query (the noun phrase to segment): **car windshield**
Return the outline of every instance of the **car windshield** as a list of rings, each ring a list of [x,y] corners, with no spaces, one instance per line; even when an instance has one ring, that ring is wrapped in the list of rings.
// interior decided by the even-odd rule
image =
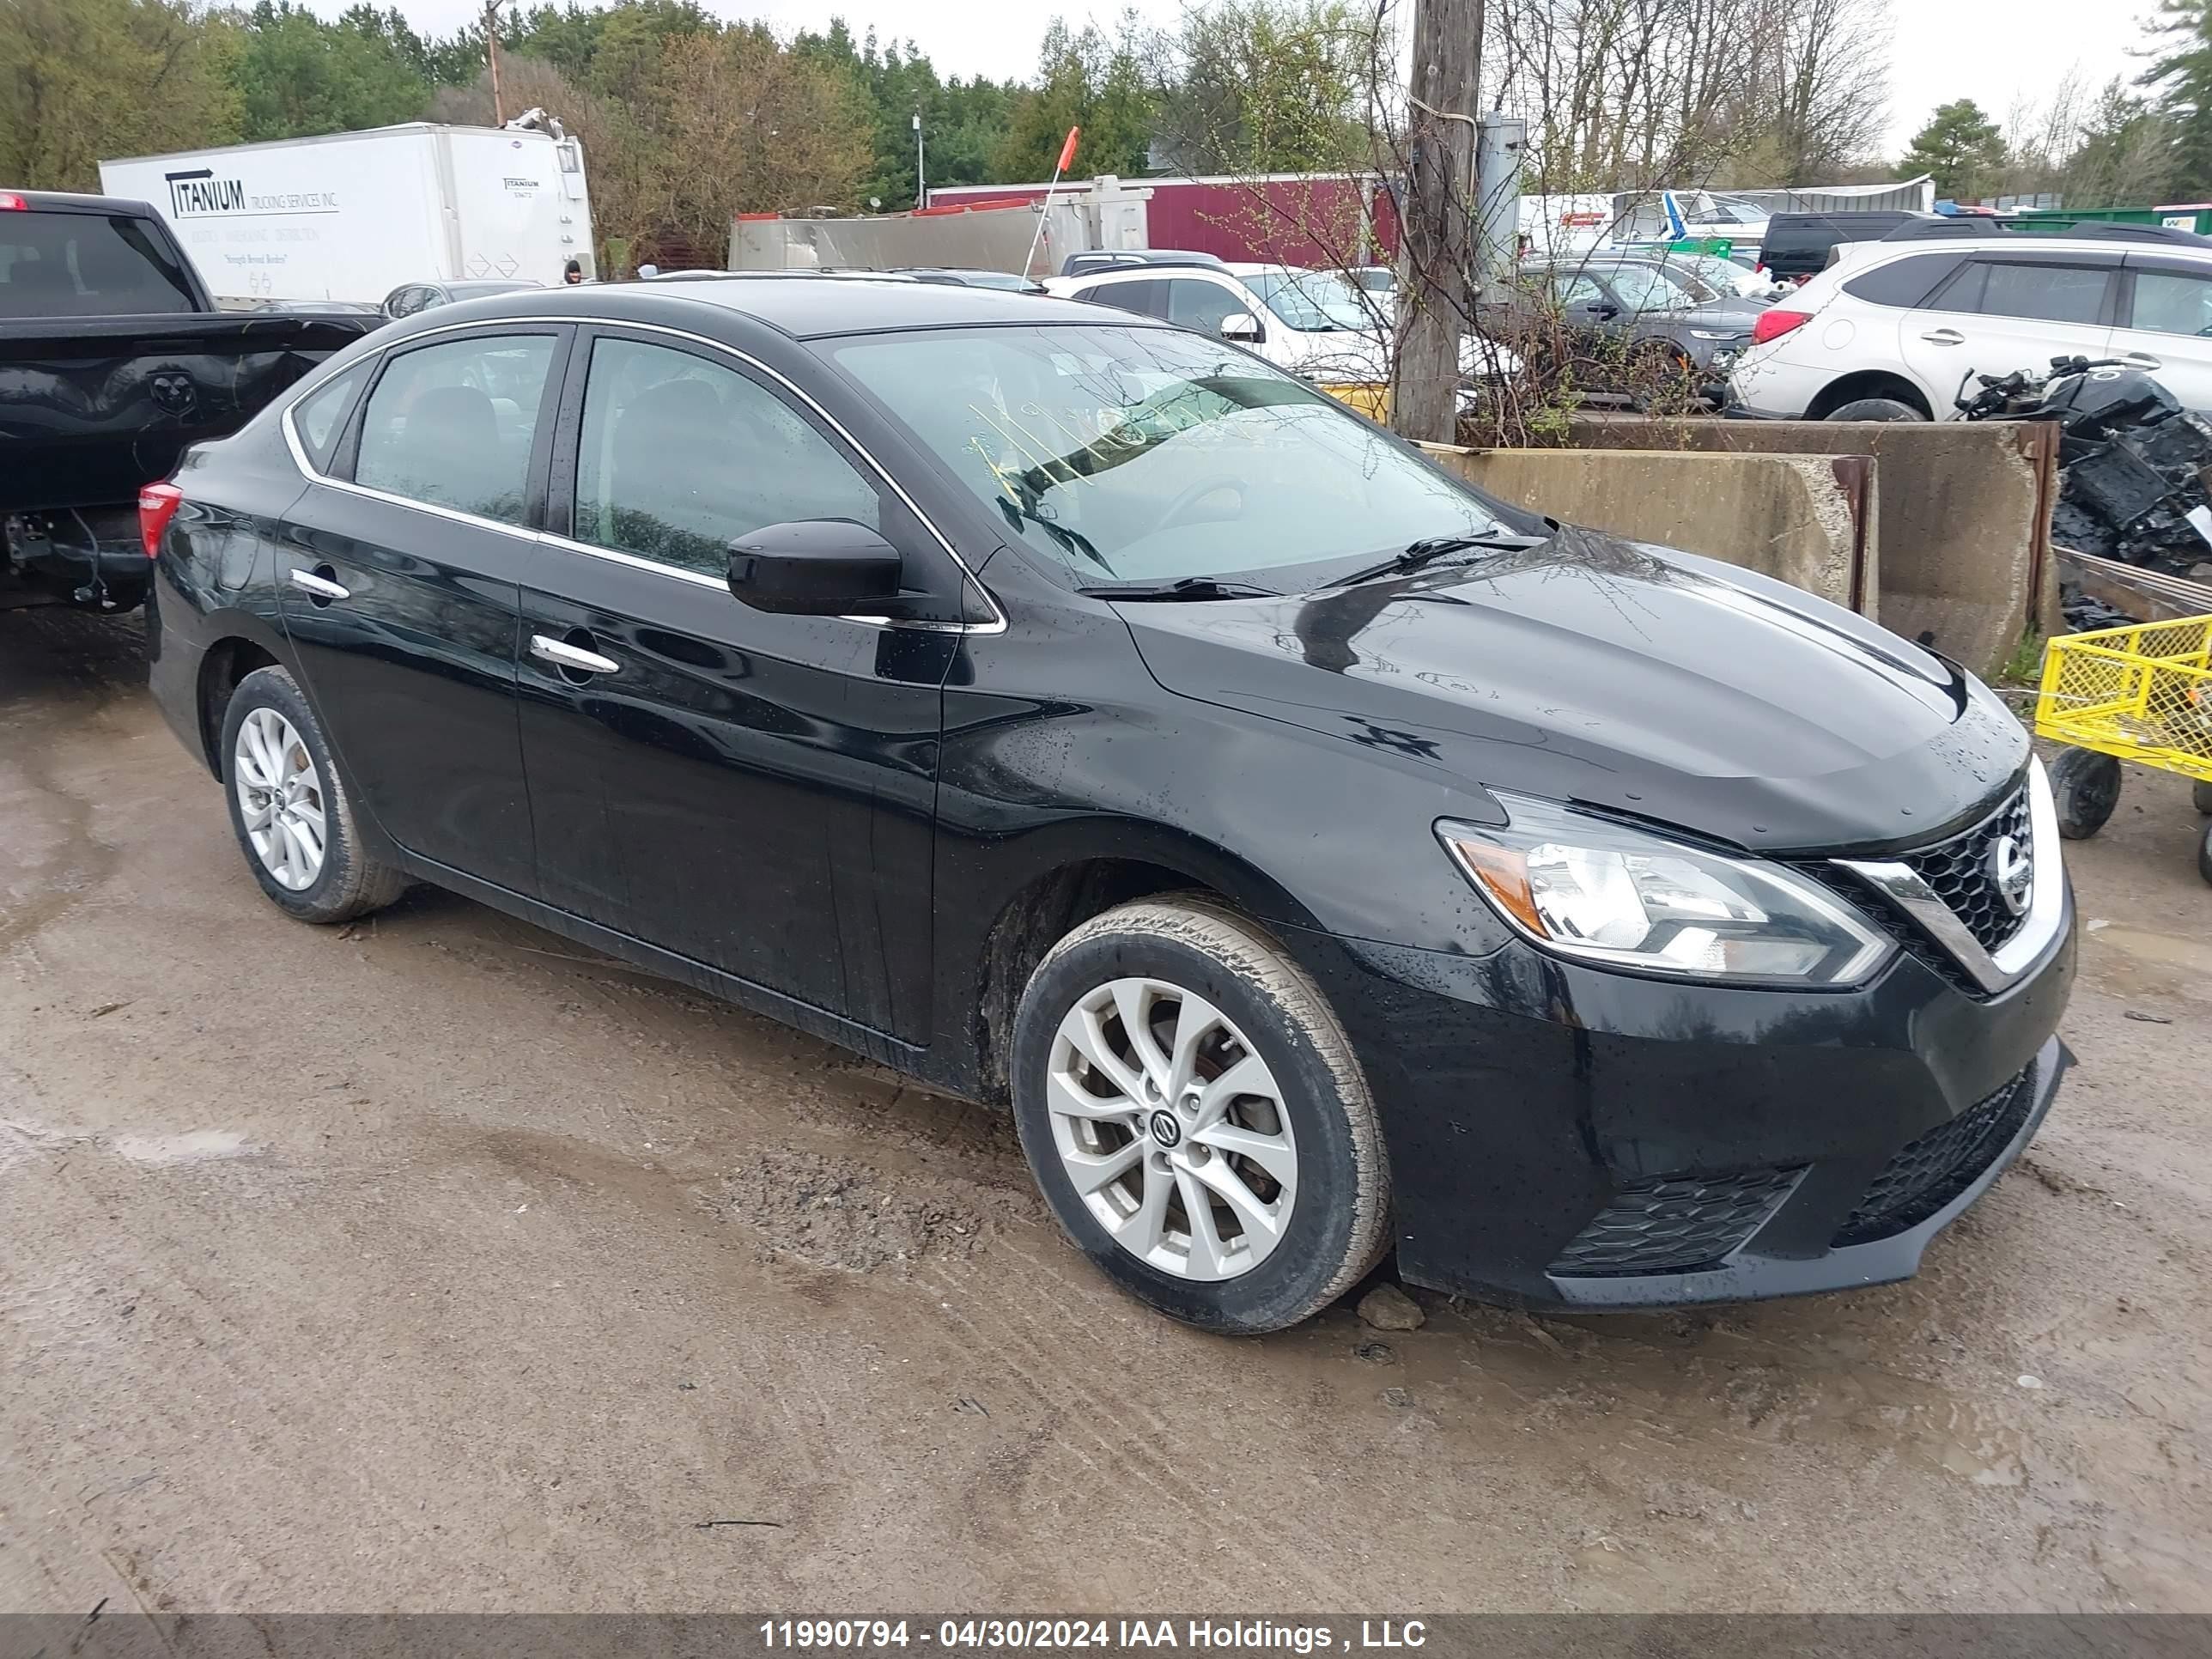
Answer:
[[[1244,277],[1245,283],[1285,325],[1301,332],[1370,331],[1377,326],[1376,319],[1357,288],[1335,271],[1305,270],[1259,273]]]
[[[1671,258],[1667,263],[1652,268],[1662,279],[1693,301],[1702,303],[1721,297],[1720,293],[1692,267]]]
[[[1509,533],[1487,501],[1322,392],[1243,352],[1180,331],[1084,325],[935,331],[854,338],[833,346],[834,356],[964,485],[1000,515],[1009,535],[1090,583],[1158,582],[1236,574],[1273,586],[1318,586],[1345,559],[1364,562],[1429,538]]]

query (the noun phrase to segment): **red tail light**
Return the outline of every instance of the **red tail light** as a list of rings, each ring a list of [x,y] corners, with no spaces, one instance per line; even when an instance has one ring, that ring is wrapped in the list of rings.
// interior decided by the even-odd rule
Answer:
[[[162,536],[184,500],[182,491],[174,484],[164,482],[147,484],[139,490],[137,503],[143,548],[149,559],[157,556]]]
[[[1810,320],[1810,313],[1784,309],[1776,307],[1763,312],[1755,319],[1752,333],[1752,342],[1754,345],[1765,343],[1790,333]]]
[[[13,191],[0,191],[0,210],[28,210],[28,204],[23,197]]]

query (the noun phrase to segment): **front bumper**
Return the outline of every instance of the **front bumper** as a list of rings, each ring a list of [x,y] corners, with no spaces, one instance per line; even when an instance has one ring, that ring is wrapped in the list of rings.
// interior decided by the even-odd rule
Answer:
[[[1679,1306],[1868,1286],[1911,1276],[1932,1237],[1972,1203],[2027,1145],[2047,1112],[2069,1058],[2054,1034],[2075,973],[2071,895],[2062,927],[2044,958],[1997,997],[1972,995],[1916,954],[1902,951],[1870,985],[1852,992],[1799,993],[1705,987],[1603,971],[1555,959],[1517,941],[1481,958],[1309,936],[1308,957],[1349,1029],[1379,1106],[1391,1171],[1400,1271],[1412,1283],[1522,1305],[1591,1309]]]

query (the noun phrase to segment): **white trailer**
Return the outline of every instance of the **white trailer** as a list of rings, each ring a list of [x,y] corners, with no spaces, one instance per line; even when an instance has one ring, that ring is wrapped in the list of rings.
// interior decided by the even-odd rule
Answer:
[[[176,233],[219,301],[326,300],[377,301],[405,283],[507,277],[557,286],[570,259],[595,276],[592,221],[582,155],[576,140],[532,129],[489,129],[416,123],[363,131],[101,162],[102,193],[149,202]]]

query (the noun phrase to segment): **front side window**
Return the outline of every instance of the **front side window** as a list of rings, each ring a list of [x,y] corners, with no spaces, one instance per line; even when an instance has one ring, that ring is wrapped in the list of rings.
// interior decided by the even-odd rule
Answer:
[[[723,364],[661,345],[607,337],[592,345],[578,447],[573,539],[719,578],[726,574],[731,542],[771,523],[842,518],[880,529],[880,497],[872,485],[814,428],[767,389]]]
[[[1685,292],[1653,267],[1621,266],[1607,272],[1607,280],[1620,304],[1632,313],[1674,309],[1685,303]]]
[[[1167,282],[1156,279],[1126,279],[1101,283],[1082,291],[1076,298],[1164,319],[1167,317]]]
[[[2140,270],[2136,273],[2132,303],[2125,327],[2162,333],[2192,336],[2212,335],[2212,276],[2166,271]]]
[[[1503,526],[1488,501],[1319,391],[1232,348],[1183,332],[1101,324],[920,331],[842,341],[833,355],[1019,542],[1091,584],[1286,570],[1281,582],[1317,580],[1328,572],[1295,569],[1395,550],[1425,537],[1498,533]]]
[[[356,483],[420,501],[452,507],[509,524],[524,523],[530,460],[556,341],[550,335],[477,337],[412,349],[394,356],[368,395],[354,476]]]
[[[1228,316],[1249,313],[1251,307],[1244,298],[1225,286],[1200,279],[1179,278],[1166,283],[1170,322],[1205,333],[1218,334]]]
[[[293,409],[293,425],[305,451],[316,469],[326,468],[340,432],[342,422],[369,368],[365,362],[346,369],[301,399]]]

